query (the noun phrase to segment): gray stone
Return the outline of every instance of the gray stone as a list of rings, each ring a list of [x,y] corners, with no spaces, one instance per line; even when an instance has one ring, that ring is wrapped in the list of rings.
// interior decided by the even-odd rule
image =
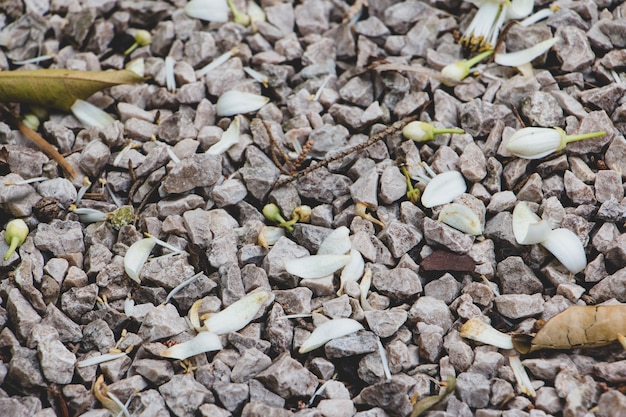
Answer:
[[[564,179],[565,189],[568,197],[576,204],[591,204],[595,203],[595,197],[592,188],[576,177],[572,172],[568,170],[564,175]]]
[[[40,223],[37,228],[37,232],[35,235],[35,244],[38,249],[51,252],[57,257],[67,255],[78,253],[83,253],[85,249],[83,239],[83,234],[81,224],[76,221],[64,221],[55,219],[50,223]]]
[[[306,314],[311,312],[311,301],[313,293],[310,289],[303,287],[297,287],[297,288],[286,290],[278,290],[274,291],[275,301],[281,305],[287,314]]]
[[[323,416],[344,417],[352,417],[356,413],[356,409],[351,399],[325,399],[320,402],[317,407],[321,412]]]
[[[299,279],[285,271],[284,264],[284,259],[291,259],[309,255],[309,252],[304,248],[296,244],[291,240],[285,237],[281,237],[273,246],[263,261],[263,267],[267,273],[267,275],[271,282],[283,287],[294,287],[298,283]]]
[[[49,325],[55,328],[58,333],[59,340],[64,343],[69,342],[79,342],[82,338],[82,332],[79,326],[68,317],[53,304],[48,304],[46,308],[46,313],[44,317],[41,321],[41,324]]]
[[[239,170],[249,191],[256,199],[262,200],[272,187],[279,176],[279,171],[268,157],[260,150],[254,146],[250,146],[245,150],[246,160],[244,166]]]
[[[220,381],[216,381],[213,388],[216,393],[217,398],[224,407],[231,412],[235,412],[242,407],[244,403],[248,400],[249,392],[248,384],[238,383],[225,383]]]
[[[18,337],[25,341],[29,336],[34,326],[40,322],[41,318],[28,301],[23,296],[19,289],[15,288],[11,288],[8,292],[7,307],[8,318],[13,324]]]
[[[314,392],[317,386],[317,378],[297,361],[289,357],[289,354],[281,354],[274,362],[271,366],[257,375],[256,378],[260,381],[267,387],[284,398],[288,398],[296,396],[303,396],[310,397]]]
[[[543,285],[530,268],[526,265],[521,257],[511,256],[498,263],[496,273],[501,283],[502,294],[534,294],[543,291]]]
[[[66,313],[70,318],[76,322],[82,322],[82,318],[85,313],[92,311],[95,305],[98,294],[98,287],[96,283],[81,288],[73,287],[61,295],[61,305],[62,311]]]
[[[178,163],[174,165],[161,185],[160,190],[166,195],[183,193],[191,190],[197,187],[207,187],[215,184],[221,175],[221,157],[208,154],[194,154],[193,156],[183,159]]]
[[[180,375],[174,375],[170,381],[160,386],[158,389],[170,410],[178,417],[193,417],[200,405],[214,402],[214,398],[210,391],[198,382],[196,382],[191,374],[182,374]]]
[[[382,203],[386,204],[390,204],[402,198],[406,193],[407,189],[406,180],[398,168],[390,165],[383,170],[380,179],[380,185],[379,196]]]
[[[594,186],[596,199],[600,204],[613,199],[621,200],[624,196],[624,189],[620,173],[612,170],[601,170],[596,173]]]
[[[174,370],[170,362],[165,360],[149,359],[138,359],[133,364],[134,371],[155,385],[159,386],[172,379],[174,375]]]
[[[9,362],[7,378],[18,386],[27,389],[42,387],[46,385],[45,381],[40,368],[36,350],[21,347],[17,347],[12,350],[12,356]]]
[[[364,313],[369,327],[376,335],[382,338],[386,338],[392,336],[404,323],[409,316],[405,310],[398,308],[391,308],[393,309],[378,311],[367,311]]]
[[[271,365],[271,359],[262,352],[255,348],[251,348],[245,350],[237,361],[231,372],[231,380],[236,383],[246,382],[252,379],[260,372],[264,370]]]
[[[419,333],[417,344],[419,348],[419,355],[427,361],[435,364],[441,355],[443,348],[443,330],[440,326],[426,324],[422,322],[417,322],[417,333]]]
[[[528,295],[526,294],[507,294],[505,295],[497,296],[495,299],[495,304],[498,310],[503,316],[513,319],[525,318],[534,316],[543,312],[544,308],[544,301],[541,294]]]
[[[432,297],[424,296],[418,299],[411,307],[408,313],[410,321],[423,322],[427,324],[437,325],[446,331],[452,326],[453,320],[452,314],[447,304],[440,300]]]
[[[230,178],[222,183],[215,186],[212,191],[211,195],[217,207],[223,207],[237,204],[245,198],[248,192],[244,184],[240,179]]]
[[[171,304],[164,304],[156,307],[147,314],[137,334],[144,340],[149,341],[158,340],[174,336],[185,331],[188,327],[185,321],[179,314],[175,307]]]
[[[334,339],[328,342],[324,347],[327,358],[332,359],[341,358],[373,352],[378,349],[377,338],[372,332],[364,331],[358,331],[360,332]]]
[[[380,293],[397,300],[404,301],[412,298],[423,290],[419,276],[413,271],[407,268],[398,267],[390,271],[378,271],[373,274],[372,281],[373,285]]]
[[[568,72],[582,71],[590,67],[594,60],[595,56],[590,46],[586,35],[584,31],[576,27],[568,26],[564,26],[557,29],[556,34],[560,39],[555,46],[555,50],[560,61],[562,62],[561,67],[562,70]]]
[[[448,304],[449,304],[457,298],[461,289],[461,285],[450,273],[445,273],[441,278],[431,281],[424,286],[424,295],[438,299]]]
[[[368,209],[376,211],[378,207],[377,189],[378,187],[378,174],[374,168],[366,174],[362,176],[350,186],[350,192],[352,199],[355,203],[362,203],[366,205]]]
[[[562,126],[564,122],[564,118],[563,111],[555,97],[549,93],[540,91],[536,91],[521,99],[521,113],[529,122],[530,126],[545,127],[551,128],[557,126]]]
[[[509,212],[500,212],[486,222],[484,232],[484,236],[492,240],[497,244],[502,244],[509,246],[517,247],[518,246],[515,239],[512,228],[512,214]]]
[[[108,352],[109,348],[113,347],[115,343],[115,340],[113,332],[105,321],[101,319],[92,321],[83,327],[83,348],[87,350],[97,350],[103,353]]]
[[[77,194],[76,188],[72,184],[70,181],[64,178],[54,178],[54,179],[43,181],[37,185],[37,191],[42,197],[55,199],[60,203],[64,205],[68,205],[76,200]]]
[[[613,274],[606,277],[589,290],[589,294],[598,302],[602,302],[614,298],[621,302],[626,302],[626,268],[622,268]]]
[[[95,177],[99,176],[102,170],[108,161],[111,154],[109,147],[99,140],[91,140],[85,147],[81,153],[80,160],[80,165],[83,171],[86,174],[91,177]]]
[[[609,417],[613,415],[618,415],[622,414],[626,412],[626,396],[618,391],[616,390],[610,390],[602,394],[601,394],[597,404],[597,408],[595,412],[597,417]]]
[[[457,391],[461,400],[472,408],[482,408],[487,406],[489,402],[490,382],[488,378],[479,373],[464,372],[457,376]]]
[[[483,152],[476,144],[472,142],[463,149],[463,152],[459,158],[458,163],[459,168],[464,177],[473,182],[480,182],[487,174],[486,162],[487,161]]]
[[[350,300],[347,294],[343,294],[342,296],[325,301],[322,302],[323,311],[325,315],[331,318],[348,318],[352,313],[352,309],[350,304]]]
[[[413,248],[422,241],[422,235],[418,229],[410,224],[406,224],[392,219],[381,232],[378,237],[387,247],[391,253],[395,258],[399,258],[410,251]]]
[[[259,402],[250,402],[245,405],[242,411],[241,417],[290,417],[294,415],[294,413],[290,411],[283,408],[279,408],[270,406],[266,404]]]
[[[129,412],[139,417],[146,417],[150,416],[155,417],[168,417],[170,414],[162,397],[156,390],[151,389],[139,393],[134,396],[129,407]]]
[[[568,153],[582,155],[586,155],[590,153],[598,153],[603,152],[605,146],[615,139],[619,137],[607,113],[603,110],[589,112],[582,120],[575,134],[581,134],[601,131],[605,131],[606,135],[594,138],[587,139],[575,142],[567,146]],[[607,149],[606,161],[608,167],[611,167],[610,160]]]
[[[393,380],[385,381],[365,387],[353,400],[355,404],[372,406],[382,408],[392,416],[397,417],[408,415],[412,411],[412,406],[407,393],[407,388],[405,384],[399,381]]]
[[[466,254],[471,248],[474,239],[468,235],[453,228],[443,223],[435,221],[427,217],[424,220],[424,238],[429,245],[436,245],[441,246],[455,253],[462,254]],[[485,235],[487,235],[485,229]]]
[[[74,368],[76,361],[76,356],[71,352],[58,340],[46,340],[38,344],[37,349],[42,373],[49,382],[60,384],[69,384],[72,380],[74,372]]]

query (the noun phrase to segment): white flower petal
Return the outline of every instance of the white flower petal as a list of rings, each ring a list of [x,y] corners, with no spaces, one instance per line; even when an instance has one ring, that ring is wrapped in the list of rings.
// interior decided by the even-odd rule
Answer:
[[[125,68],[135,73],[141,77],[145,77],[145,62],[143,57],[142,57],[131,60],[128,64],[126,64]]]
[[[229,19],[229,8],[226,0],[191,0],[185,7],[185,11],[188,16],[206,21],[221,22],[227,22]]]
[[[341,273],[340,280],[340,287],[339,292],[343,293],[343,290],[347,282],[354,281],[352,282],[357,282],[363,275],[365,263],[363,258],[360,252],[355,249],[351,249],[350,254],[350,260],[343,269]]]
[[[144,238],[132,244],[128,249],[124,257],[124,267],[128,276],[135,281],[140,284],[141,282],[139,278],[139,272],[147,260],[152,250],[156,244],[156,238]]]
[[[451,203],[444,206],[444,207],[439,214],[438,220],[465,233],[478,236],[482,234],[482,230],[481,221],[476,213],[468,207],[462,204],[456,203]]]
[[[587,265],[586,255],[582,243],[576,235],[568,229],[562,228],[551,230],[546,239],[540,243],[557,258],[568,270],[574,274],[581,272]]]
[[[169,91],[173,92],[176,88],[176,84],[174,72],[174,67],[176,62],[174,58],[170,56],[165,57],[165,62],[164,66],[166,86]]]
[[[385,349],[379,337],[377,338],[377,342],[379,353],[381,359],[385,376],[388,381],[392,379],[392,377],[389,365],[387,354]]]
[[[562,135],[558,130],[551,128],[527,127],[519,130],[510,137],[506,144],[506,148],[509,153],[518,157],[528,159],[540,159],[558,150],[562,145]]]
[[[268,248],[274,245],[281,237],[285,236],[285,229],[280,227],[272,226],[264,226],[261,230],[258,236],[257,240],[259,245],[265,248]]]
[[[92,127],[103,128],[114,122],[116,120],[106,112],[90,103],[83,100],[77,99],[71,107],[71,110],[74,116],[86,127]]]
[[[372,273],[371,269],[367,268],[364,273],[360,283],[360,298],[361,308],[365,311],[377,311],[369,303],[367,299],[367,294],[370,288],[372,279]]]
[[[254,1],[248,1],[247,13],[253,22],[258,22],[265,21],[266,19],[266,15],[263,8],[260,6]]]
[[[269,100],[269,98],[256,94],[234,90],[230,90],[222,94],[217,101],[216,108],[218,116],[232,116],[238,114],[244,114],[254,112],[263,107]]]
[[[495,54],[494,60],[498,65],[513,67],[529,63],[549,50],[559,39],[555,37],[541,42],[529,48],[514,52],[508,53],[499,53]]]
[[[284,264],[286,271],[301,278],[308,279],[321,278],[334,273],[345,266],[350,261],[350,255],[315,255],[313,256],[305,256],[300,258],[285,260]]]
[[[532,12],[534,5],[534,0],[511,0],[511,1],[508,7],[506,7],[506,19],[519,19],[523,18],[527,16]]]
[[[344,318],[330,320],[320,325],[316,328],[302,345],[299,350],[299,354],[303,354],[309,352],[322,346],[331,340],[350,334],[363,329],[363,326],[358,322],[352,319]]]
[[[521,392],[526,395],[533,398],[537,395],[531,383],[530,379],[518,355],[510,355],[509,358],[509,362]]]
[[[91,366],[110,361],[128,355],[121,351],[120,353],[108,353],[93,357],[77,362],[76,367],[81,368]]]
[[[218,335],[207,331],[201,331],[192,339],[188,341],[174,345],[159,354],[163,357],[181,360],[203,353],[211,351],[222,350],[222,345]]]
[[[207,154],[218,155],[222,154],[235,145],[239,143],[240,137],[240,119],[237,115],[233,121],[230,125],[228,129],[223,133],[221,139],[216,143],[209,148],[206,152]]]
[[[501,332],[484,322],[478,319],[470,319],[462,325],[460,331],[461,337],[498,347],[504,349],[513,349],[513,345],[511,336]]]
[[[462,175],[459,171],[447,171],[436,176],[430,180],[425,189],[421,199],[422,204],[427,208],[431,208],[435,206],[449,203],[465,192],[467,188],[465,181]]]
[[[349,238],[350,231],[346,226],[342,226],[332,231],[323,241],[318,248],[317,255],[325,255],[329,254],[336,255],[342,255],[347,253],[351,248],[351,242]]]
[[[539,243],[545,240],[551,231],[551,228],[548,222],[542,219],[530,209],[526,203],[522,201],[517,204],[513,211],[512,220],[513,233],[517,242],[523,245],[530,245]]]
[[[223,310],[218,313],[212,315],[204,322],[204,326],[207,330],[216,334],[226,334],[238,331],[250,323],[255,316],[266,301],[270,298],[271,294],[269,291],[261,290],[246,295]]]
[[[224,63],[228,61],[233,54],[233,50],[237,49],[231,49],[218,57],[202,68],[196,71],[196,77],[199,79],[211,71],[219,67]]]
[[[106,221],[108,217],[107,213],[105,213],[99,210],[88,208],[77,208],[71,211],[79,216],[79,221],[82,223],[92,223]]]

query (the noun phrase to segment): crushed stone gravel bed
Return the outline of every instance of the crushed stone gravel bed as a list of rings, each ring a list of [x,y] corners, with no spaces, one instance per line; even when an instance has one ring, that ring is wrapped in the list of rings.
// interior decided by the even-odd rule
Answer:
[[[105,417],[116,414],[102,400],[98,385],[119,402],[121,416],[402,417],[411,415],[416,400],[443,392],[448,375],[456,376],[455,391],[423,415],[430,417],[604,417],[626,415],[626,354],[620,345],[541,351],[520,355],[535,395],[521,387],[509,358],[517,352],[462,338],[461,325],[477,318],[505,333],[529,333],[570,306],[626,303],[626,73],[626,4],[616,0],[562,0],[547,18],[531,25],[507,25],[498,47],[517,52],[556,35],[556,45],[533,61],[532,75],[486,61],[461,82],[446,86],[440,70],[470,55],[457,41],[476,14],[478,1],[356,0],[259,0],[266,18],[247,26],[232,21],[206,22],[187,15],[187,0],[4,0],[0,6],[0,70],[59,68],[94,71],[123,68],[131,60],[142,59],[147,79],[143,83],[118,85],[95,94],[88,100],[117,118],[110,126],[85,128],[72,115],[52,111],[38,132],[59,150],[78,174],[72,179],[7,120],[0,120],[0,213],[3,227],[10,219],[23,218],[31,232],[9,259],[0,258],[0,415],[18,417]],[[163,358],[164,350],[195,338],[193,316],[205,320],[256,291],[268,294],[239,329],[218,335],[222,348],[181,360]],[[553,229],[567,229],[583,247],[587,266],[575,274],[541,244],[521,245],[513,229],[514,210],[521,200]],[[453,200],[477,216],[480,233],[473,235],[440,221],[445,206],[412,201],[409,185],[424,191],[425,164],[437,174],[458,170],[466,190]],[[286,270],[285,260],[327,254],[327,236],[339,229],[349,232],[349,245],[339,255],[348,272],[347,253],[362,259],[372,287],[363,295],[362,270],[353,281],[337,268],[326,277],[302,278]],[[506,143],[523,126],[563,129],[569,135],[605,130],[605,136],[579,141],[540,159],[517,158],[508,151]],[[334,319],[354,319],[362,329],[331,340],[307,353],[298,352],[317,327]],[[268,97],[267,104],[244,115],[226,115],[216,101],[232,90]],[[408,117],[465,133],[441,134],[426,143],[404,139],[401,130]],[[147,233],[161,240],[132,280],[125,263],[126,252]],[[310,207],[309,220],[278,231],[262,210],[273,202],[286,220],[304,205]],[[112,214],[120,204],[133,206],[136,218],[116,217],[93,222],[71,205]],[[124,55],[138,29],[151,32],[152,42]],[[224,151],[214,147],[236,120],[238,139]],[[296,179],[289,176],[334,155],[344,155]],[[113,352],[122,353],[100,364],[81,366],[80,362]],[[231,50],[218,68],[199,73],[204,67]],[[43,55],[52,59],[18,66],[14,63]],[[536,0],[533,11],[550,8],[551,1]],[[2,230],[0,254],[9,250]],[[232,0],[241,12],[248,2]],[[167,87],[172,74],[176,89]]]

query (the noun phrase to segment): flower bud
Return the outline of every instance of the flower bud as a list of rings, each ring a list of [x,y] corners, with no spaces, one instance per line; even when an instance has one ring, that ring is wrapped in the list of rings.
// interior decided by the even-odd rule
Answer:
[[[4,236],[6,243],[11,245],[4,256],[5,261],[9,259],[16,249],[23,244],[29,232],[28,226],[26,224],[22,219],[15,219],[7,223],[5,234]]]

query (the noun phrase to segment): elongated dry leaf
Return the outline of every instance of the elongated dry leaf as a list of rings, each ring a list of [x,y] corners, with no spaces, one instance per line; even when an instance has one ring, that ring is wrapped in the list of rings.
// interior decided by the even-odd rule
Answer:
[[[11,71],[0,72],[0,101],[10,103],[23,103],[37,105],[45,107],[68,111],[77,99],[85,100],[94,93],[106,88],[121,84],[143,82],[144,78],[129,70],[103,71],[82,71],[62,69],[43,69],[39,70]]]
[[[446,387],[444,391],[439,395],[428,396],[423,398],[415,403],[410,417],[418,417],[438,404],[454,391],[456,386],[456,379],[453,375],[449,375],[446,380]]]
[[[604,346],[619,340],[620,335],[626,335],[626,305],[621,304],[601,306],[572,306],[553,317],[545,324],[529,342],[518,335],[513,335],[513,344],[520,353],[527,353],[542,349],[559,349],[590,348]]]

